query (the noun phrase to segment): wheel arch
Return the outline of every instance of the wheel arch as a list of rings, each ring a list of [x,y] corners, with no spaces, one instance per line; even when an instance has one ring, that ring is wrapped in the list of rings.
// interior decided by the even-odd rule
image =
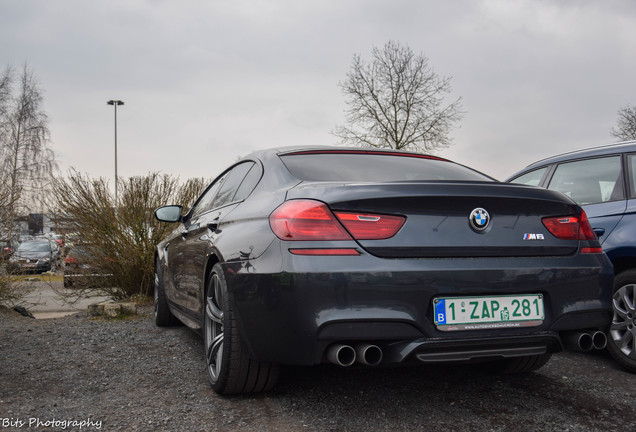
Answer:
[[[636,249],[630,247],[629,250],[624,250],[623,247],[619,253],[615,253],[615,251],[608,252],[608,256],[610,259],[614,267],[614,274],[617,275],[627,270],[632,269],[636,269]]]

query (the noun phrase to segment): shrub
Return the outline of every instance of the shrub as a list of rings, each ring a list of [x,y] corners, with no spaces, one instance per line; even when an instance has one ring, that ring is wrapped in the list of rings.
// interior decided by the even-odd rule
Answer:
[[[71,170],[67,178],[54,179],[53,188],[56,202],[58,224],[62,224],[69,230],[78,233],[77,241],[90,251],[90,260],[87,264],[100,273],[111,275],[109,286],[102,289],[115,300],[136,296],[151,296],[153,292],[154,264],[154,247],[174,226],[157,222],[153,214],[155,208],[168,204],[180,204],[187,208],[208,183],[203,178],[191,179],[181,185],[176,178],[164,174],[152,173],[145,176],[133,177],[119,182],[119,205],[115,205],[107,180],[90,178]]]

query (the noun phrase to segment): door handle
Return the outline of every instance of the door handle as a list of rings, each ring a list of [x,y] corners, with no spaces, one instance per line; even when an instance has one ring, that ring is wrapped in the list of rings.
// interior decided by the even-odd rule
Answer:
[[[593,228],[594,233],[598,236],[596,237],[601,237],[605,232],[605,228]]]
[[[210,222],[207,225],[208,228],[213,231],[217,229],[219,221],[219,216],[217,216]]]

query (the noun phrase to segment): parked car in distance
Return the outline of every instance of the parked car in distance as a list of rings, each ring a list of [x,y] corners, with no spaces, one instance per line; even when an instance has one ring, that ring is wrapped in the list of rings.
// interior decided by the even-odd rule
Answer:
[[[314,365],[327,361],[344,367],[356,363],[363,366],[447,362],[489,362],[504,372],[528,372],[539,368],[565,346],[576,350],[576,343],[611,319],[612,268],[581,208],[564,195],[548,190],[502,183],[472,169],[441,158],[399,151],[320,147],[260,150],[242,159],[215,179],[185,215],[179,205],[160,207],[154,214],[161,221],[174,223],[174,230],[156,246],[154,301],[155,323],[160,326],[173,325],[176,319],[202,333],[208,378],[216,392],[224,394],[264,391],[273,387],[280,365]]]
[[[7,266],[7,270],[11,273],[38,273],[50,271],[56,271],[59,258],[59,254],[56,246],[46,239],[41,240],[31,240],[22,242],[14,253],[9,259]]]
[[[0,240],[0,257],[4,260],[8,259],[13,253],[17,248],[20,244],[16,241],[12,240]]]
[[[100,266],[100,262],[96,255],[94,250],[88,245],[79,244],[70,248],[64,260],[64,278],[63,276],[64,287],[85,288],[99,288],[107,286],[111,281],[112,275],[105,272]]]
[[[533,163],[507,180],[509,182],[533,185],[561,192],[580,204],[588,216],[592,228],[597,235],[605,252],[613,264],[615,275],[613,302],[613,317],[605,327],[608,335],[608,350],[620,365],[632,372],[636,372],[636,170],[636,141],[631,141],[566,153]]]

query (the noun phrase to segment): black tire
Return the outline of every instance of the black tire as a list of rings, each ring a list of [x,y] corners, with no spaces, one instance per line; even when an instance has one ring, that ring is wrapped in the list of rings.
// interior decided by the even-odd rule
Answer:
[[[203,335],[204,341],[204,351],[207,375],[213,389],[218,393],[223,395],[260,392],[270,390],[275,386],[279,372],[279,365],[262,362],[252,359],[242,340],[233,310],[233,303],[227,287],[226,279],[221,265],[216,263],[210,274],[205,296],[206,300],[203,319],[204,323]]]
[[[636,269],[630,269],[616,275],[614,283],[613,306],[613,318],[607,333],[607,348],[609,352],[618,364],[626,370],[636,374]]]
[[[496,361],[489,365],[489,369],[497,374],[507,375],[508,374],[522,374],[531,372],[537,370],[542,367],[551,359],[552,355],[551,353],[546,353],[546,354],[517,357]]]
[[[154,286],[154,318],[155,324],[159,327],[165,327],[178,325],[178,321],[171,312],[169,308],[165,294],[162,269],[159,261],[156,261],[155,265]]]

